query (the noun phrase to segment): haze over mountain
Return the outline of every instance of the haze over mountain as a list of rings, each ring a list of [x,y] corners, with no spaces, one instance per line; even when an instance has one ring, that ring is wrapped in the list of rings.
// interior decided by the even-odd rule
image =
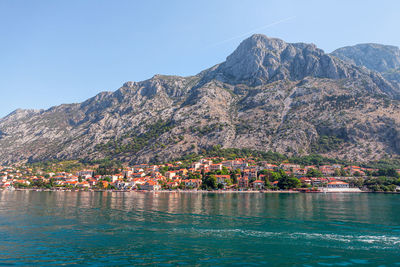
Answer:
[[[242,42],[239,46],[225,61],[194,76],[186,77],[156,75],[151,79],[140,82],[127,82],[115,92],[104,92],[82,103],[56,106],[46,110],[17,110],[0,120],[0,162],[6,162],[85,158],[92,159],[110,157],[132,162],[143,162],[172,159],[216,145],[224,147],[249,148],[266,151],[270,150],[295,155],[318,153],[329,156],[363,161],[380,158],[388,154],[397,156],[400,152],[400,92],[398,80],[387,73],[395,73],[399,62],[399,48],[372,44],[341,48],[329,55],[312,44],[298,43],[289,44],[282,40],[259,35],[254,35]]]

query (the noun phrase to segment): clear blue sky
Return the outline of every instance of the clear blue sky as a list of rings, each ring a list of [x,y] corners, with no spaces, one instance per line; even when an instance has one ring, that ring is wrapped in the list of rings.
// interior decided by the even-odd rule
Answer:
[[[150,0],[142,1],[126,0],[67,0],[61,1],[47,0],[0,0],[0,93],[0,118],[18,108],[46,108],[63,103],[80,102],[102,91],[115,91],[126,81],[138,81],[150,78],[155,74],[193,75],[224,60],[243,39],[254,33],[261,33],[290,42],[311,42],[328,52],[343,46],[367,42],[375,42],[400,46],[400,1],[379,1],[357,0],[315,1],[219,0],[178,1]]]

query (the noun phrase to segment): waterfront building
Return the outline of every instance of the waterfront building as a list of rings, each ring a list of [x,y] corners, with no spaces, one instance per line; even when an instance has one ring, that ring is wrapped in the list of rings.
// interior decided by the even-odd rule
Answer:
[[[341,181],[331,181],[333,182],[329,182],[327,185],[328,188],[349,188],[349,184],[345,182]]]
[[[264,182],[260,180],[256,180],[252,182],[252,185],[253,189],[258,190],[260,190],[264,189]]]
[[[145,182],[141,187],[142,190],[157,191],[161,189],[161,187],[158,183],[158,182],[150,180],[150,181]]]

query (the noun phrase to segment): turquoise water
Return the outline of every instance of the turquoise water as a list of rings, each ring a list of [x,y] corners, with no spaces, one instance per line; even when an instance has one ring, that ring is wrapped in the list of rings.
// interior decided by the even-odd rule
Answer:
[[[222,265],[335,266],[400,266],[400,195],[372,194],[239,194],[154,193],[68,192],[56,192],[2,191],[0,195],[0,265],[55,265],[59,264],[98,265],[143,265],[147,264],[166,265]]]

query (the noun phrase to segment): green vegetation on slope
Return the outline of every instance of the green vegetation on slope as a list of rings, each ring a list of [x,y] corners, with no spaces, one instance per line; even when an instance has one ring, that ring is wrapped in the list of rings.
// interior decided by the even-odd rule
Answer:
[[[138,134],[132,130],[119,138],[102,144],[96,145],[95,149],[103,152],[107,155],[114,155],[124,153],[136,153],[142,149],[148,146],[153,142],[160,136],[166,132],[170,131],[174,127],[174,123],[172,121],[168,121],[158,120],[156,123],[149,125],[147,129],[144,133]],[[165,144],[157,144],[162,146]]]
[[[345,143],[344,139],[337,136],[331,135],[321,135],[317,141],[311,144],[310,149],[312,153],[325,153],[331,151],[338,150],[343,143]]]

